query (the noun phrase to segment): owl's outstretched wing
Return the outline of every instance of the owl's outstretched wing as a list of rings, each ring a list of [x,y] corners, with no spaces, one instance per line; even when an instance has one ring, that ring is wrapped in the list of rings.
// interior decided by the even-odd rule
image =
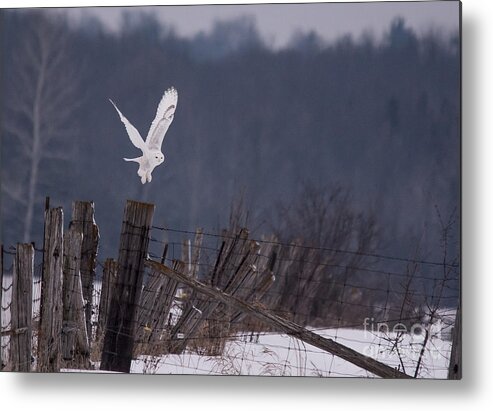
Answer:
[[[170,125],[173,120],[178,98],[177,90],[173,87],[166,90],[159,104],[155,118],[150,127],[146,140],[147,147],[151,150],[161,150],[162,143],[165,135]]]
[[[136,147],[140,149],[144,152],[146,145],[137,129],[129,122],[127,118],[123,116],[123,115],[117,107],[115,103],[110,99],[110,101],[118,113],[121,120],[125,126],[127,132],[131,141]]]

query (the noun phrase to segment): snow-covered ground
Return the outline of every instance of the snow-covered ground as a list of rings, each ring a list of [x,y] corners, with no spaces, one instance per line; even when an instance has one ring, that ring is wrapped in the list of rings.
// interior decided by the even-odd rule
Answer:
[[[227,343],[222,357],[203,356],[192,353],[184,353],[180,355],[168,355],[160,357],[142,357],[132,362],[131,373],[230,375],[298,376],[337,377],[374,377],[374,375],[350,363],[287,335],[266,333],[259,336],[258,341],[251,341],[247,338],[240,337]],[[316,331],[321,335],[325,336],[394,367],[402,368],[400,356],[406,373],[414,376],[424,340],[420,337],[411,338],[407,333],[399,343],[399,354],[392,341],[396,336],[395,332],[387,334],[356,329],[327,329]],[[428,342],[422,358],[418,377],[423,378],[446,378],[451,345],[450,341],[445,341],[434,336]]]

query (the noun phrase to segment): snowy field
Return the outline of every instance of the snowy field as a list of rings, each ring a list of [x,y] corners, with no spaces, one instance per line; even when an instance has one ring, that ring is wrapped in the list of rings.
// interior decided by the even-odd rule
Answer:
[[[298,339],[281,334],[263,334],[255,341],[248,341],[248,338],[238,338],[227,343],[222,357],[211,357],[188,353],[158,357],[142,357],[132,362],[131,373],[228,375],[296,376],[331,377],[375,377],[374,375],[348,362],[302,342]],[[320,334],[394,367],[403,367],[391,340],[397,336],[392,333],[386,334],[354,329],[328,329],[316,331]],[[451,346],[451,342],[434,337],[428,341],[418,376],[420,378],[446,378]],[[399,346],[400,355],[407,374],[414,375],[421,352],[423,339],[405,335]]]

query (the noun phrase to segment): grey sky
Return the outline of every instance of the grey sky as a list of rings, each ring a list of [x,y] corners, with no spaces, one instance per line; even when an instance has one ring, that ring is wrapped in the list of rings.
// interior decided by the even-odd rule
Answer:
[[[179,35],[190,36],[202,31],[209,31],[216,20],[230,19],[243,15],[253,16],[262,35],[275,47],[283,46],[291,37],[294,32],[314,30],[327,40],[331,40],[342,35],[349,33],[357,37],[367,30],[371,30],[378,40],[396,16],[402,16],[411,27],[419,33],[426,31],[432,26],[446,32],[458,30],[459,12],[459,1],[431,1],[429,2],[394,2],[348,3],[261,5],[174,6],[138,7],[110,7],[67,9],[70,16],[78,20],[84,13],[99,17],[110,30],[117,30],[120,26],[122,11],[131,9],[154,13],[162,21],[172,25]]]

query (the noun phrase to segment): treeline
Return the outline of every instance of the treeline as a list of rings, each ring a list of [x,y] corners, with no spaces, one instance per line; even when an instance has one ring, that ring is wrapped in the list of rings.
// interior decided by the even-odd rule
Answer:
[[[24,228],[34,151],[40,149],[30,239],[40,242],[44,195],[66,207],[75,199],[95,201],[101,234],[102,256],[116,255],[123,203],[128,197],[157,203],[156,225],[194,229],[197,225],[212,230],[226,225],[231,202],[241,191],[258,235],[275,231],[274,223],[291,203],[298,204],[307,187],[343,186],[353,209],[378,224],[379,240],[371,249],[397,255],[409,255],[418,247],[423,258],[442,258],[439,216],[445,221],[459,207],[459,36],[445,38],[433,33],[419,37],[400,20],[393,22],[381,43],[369,37],[355,41],[348,36],[327,44],[314,33],[298,34],[286,49],[270,50],[256,29],[254,22],[246,18],[217,24],[211,32],[184,39],[149,15],[127,15],[120,33],[107,33],[97,20],[88,20],[73,29],[63,17],[53,18],[34,12],[2,11],[2,239],[8,245],[21,239]],[[123,162],[122,157],[138,156],[108,99],[112,99],[145,136],[163,91],[173,84],[180,91],[177,113],[163,145],[165,163],[154,171],[152,184],[142,186],[136,174],[136,165]],[[39,91],[42,137],[47,144],[34,147],[31,143],[36,117],[28,109]],[[458,225],[447,244],[457,256]],[[40,70],[45,70],[43,89],[39,90]],[[53,55],[45,54],[51,45]]]

